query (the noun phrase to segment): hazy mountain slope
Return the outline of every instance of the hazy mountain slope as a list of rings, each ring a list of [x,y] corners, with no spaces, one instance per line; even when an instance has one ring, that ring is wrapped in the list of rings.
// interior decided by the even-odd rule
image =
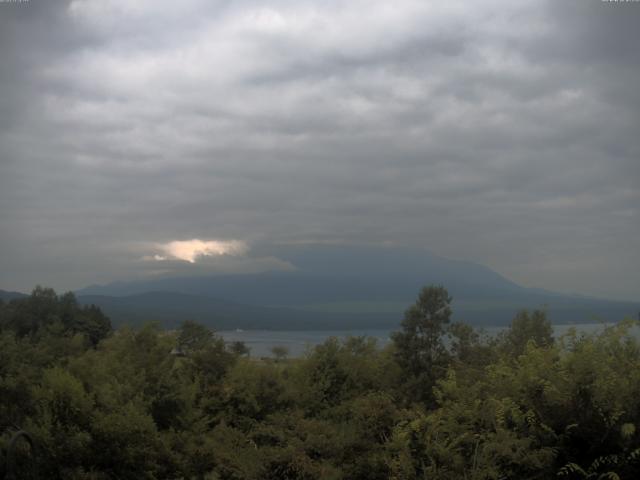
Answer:
[[[384,308],[376,309],[376,304],[370,304],[359,310],[355,308],[335,308],[331,305],[291,308],[280,308],[251,306],[219,301],[207,297],[166,292],[151,292],[143,294],[116,297],[88,295],[78,297],[81,303],[98,305],[111,318],[114,325],[138,325],[151,321],[156,321],[166,328],[174,328],[181,322],[188,319],[198,321],[219,330],[240,328],[247,329],[323,330],[378,328],[395,328],[399,325],[405,305],[398,305],[396,309]],[[595,302],[591,304],[555,304],[547,308],[553,321],[557,323],[586,323],[592,321],[617,321],[630,314],[632,306],[615,302]],[[462,320],[480,326],[507,325],[519,309],[526,307],[518,304],[469,305],[465,302],[453,300],[454,320]],[[540,305],[533,305],[529,308],[535,308]]]
[[[138,325],[152,321],[160,322],[164,328],[176,328],[183,320],[195,320],[218,330],[233,329],[294,329],[311,330],[357,328],[385,328],[391,324],[389,314],[331,313],[302,311],[293,309],[251,306],[213,299],[208,297],[168,292],[148,292],[143,294],[116,297],[96,295],[80,295],[78,299],[80,303],[97,305],[108,315],[114,325]]]
[[[399,323],[405,308],[413,302],[422,286],[433,283],[445,285],[454,298],[454,318],[480,325],[500,325],[508,323],[515,313],[522,308],[546,308],[555,323],[587,322],[599,320],[616,321],[640,311],[640,303],[610,301],[578,296],[571,296],[521,287],[486,267],[472,263],[442,258],[421,250],[373,247],[313,246],[293,246],[268,252],[288,261],[298,268],[293,272],[275,272],[247,275],[224,275],[201,277],[170,277],[89,287],[78,292],[86,300],[91,299],[114,317],[154,318],[166,322],[175,322],[177,317],[193,318],[236,328],[355,328],[359,325],[393,327]],[[129,297],[120,300],[93,297],[97,295]],[[149,297],[143,296],[147,292],[155,292]]]
[[[27,296],[26,294],[18,292],[10,291],[0,290],[0,299],[4,301],[8,301],[19,298],[23,298]]]
[[[94,286],[79,290],[79,294],[128,295],[150,291],[170,291],[218,297],[243,303],[281,305],[298,305],[310,302],[326,301],[368,300],[377,298],[392,299],[404,301],[413,299],[418,290],[425,284],[440,283],[446,286],[454,296],[474,297],[497,292],[519,292],[522,288],[486,267],[472,263],[441,258],[423,250],[375,247],[291,246],[277,249],[271,253],[295,265],[298,269],[293,272],[274,272],[252,275],[220,275],[205,277],[171,277],[129,282],[117,282],[103,286]]]

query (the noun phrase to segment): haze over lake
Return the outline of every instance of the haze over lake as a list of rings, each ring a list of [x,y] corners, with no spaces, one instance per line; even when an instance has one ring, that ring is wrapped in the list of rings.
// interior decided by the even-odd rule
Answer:
[[[250,350],[250,355],[254,357],[273,357],[272,348],[279,346],[285,347],[290,357],[297,357],[312,351],[313,347],[322,343],[332,336],[342,340],[348,337],[370,337],[376,339],[379,347],[384,347],[388,345],[391,333],[398,330],[380,329],[364,329],[359,330],[309,331],[290,331],[254,330],[240,331],[234,330],[217,332],[229,343],[237,341],[244,342]],[[579,333],[589,334],[601,331],[606,328],[606,324],[592,323],[588,324],[559,324],[553,325],[553,332],[556,337],[560,337],[573,328]],[[505,327],[487,327],[482,329],[487,336],[494,336],[505,330]]]

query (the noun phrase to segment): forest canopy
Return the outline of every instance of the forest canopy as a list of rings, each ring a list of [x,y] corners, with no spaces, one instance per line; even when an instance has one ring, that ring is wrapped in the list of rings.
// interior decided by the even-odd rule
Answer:
[[[290,358],[286,350],[273,351],[275,358],[253,358],[243,343],[228,343],[204,325],[186,321],[178,331],[162,331],[156,324],[113,330],[108,318],[96,307],[79,306],[72,293],[57,295],[53,290],[37,287],[29,297],[0,303],[0,478],[100,479],[447,479],[640,478],[640,345],[636,336],[637,322],[629,319],[591,334],[574,331],[556,339],[545,311],[520,312],[502,334],[490,338],[465,323],[451,323],[451,297],[442,286],[427,286],[408,310],[391,343],[381,348],[372,337],[331,338],[299,358]]]

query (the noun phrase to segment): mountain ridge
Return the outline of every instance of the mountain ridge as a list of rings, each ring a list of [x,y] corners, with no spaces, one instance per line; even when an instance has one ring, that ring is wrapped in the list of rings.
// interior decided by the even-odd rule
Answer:
[[[250,274],[228,274],[189,276],[170,276],[115,282],[104,285],[93,285],[74,291],[80,303],[97,305],[110,317],[115,325],[137,325],[149,321],[155,321],[172,329],[184,320],[195,320],[217,329],[334,330],[368,328],[394,328],[398,326],[406,308],[412,304],[422,287],[429,284],[445,285],[452,297],[453,319],[479,326],[499,326],[508,324],[518,310],[544,308],[553,323],[587,323],[591,321],[618,321],[627,316],[635,317],[640,310],[640,302],[625,302],[559,293],[537,288],[523,287],[485,266],[468,261],[448,259],[420,249],[405,249],[385,247],[313,246],[305,245],[287,249],[283,247],[269,253],[297,266],[294,271],[275,271]],[[0,299],[20,298],[24,293],[0,291]]]
[[[251,328],[254,324],[264,328],[304,329],[313,327],[317,329],[350,328],[356,325],[393,327],[398,325],[406,308],[413,302],[422,287],[429,284],[443,284],[453,297],[454,319],[477,325],[505,325],[521,309],[545,308],[555,323],[583,323],[595,320],[617,321],[640,310],[640,303],[624,302],[558,293],[536,288],[523,287],[485,266],[468,261],[447,259],[419,249],[403,249],[384,247],[307,246],[286,249],[282,247],[271,253],[296,266],[296,270],[252,274],[164,277],[88,287],[76,292],[80,298],[101,294],[124,300],[102,300],[107,312],[116,304],[133,306],[134,301],[128,297],[150,292],[167,292],[194,296],[190,299],[201,305],[210,305],[212,319],[221,306],[208,303],[204,298],[227,302],[238,306],[233,310],[237,317],[235,328]],[[249,321],[250,316],[264,317],[264,322]],[[195,317],[203,315],[201,310],[193,307]],[[189,312],[186,304],[180,313],[186,316]],[[230,322],[228,312],[218,315]]]

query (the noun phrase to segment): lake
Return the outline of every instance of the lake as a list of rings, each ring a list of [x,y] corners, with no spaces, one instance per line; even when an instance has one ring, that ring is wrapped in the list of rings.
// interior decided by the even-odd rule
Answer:
[[[345,338],[351,336],[366,336],[375,338],[381,347],[385,346],[390,340],[390,334],[398,329],[343,330],[323,331],[273,331],[269,330],[223,331],[218,332],[227,342],[240,341],[244,342],[251,352],[251,356],[255,357],[272,356],[271,349],[276,346],[282,346],[287,348],[291,357],[301,356],[309,349],[323,342],[330,337]],[[553,325],[555,336],[560,336],[567,332],[571,327],[575,327],[580,332],[591,333],[602,329],[607,325],[597,323],[593,324],[563,324]],[[484,327],[483,330],[486,334],[494,336],[507,327]]]

